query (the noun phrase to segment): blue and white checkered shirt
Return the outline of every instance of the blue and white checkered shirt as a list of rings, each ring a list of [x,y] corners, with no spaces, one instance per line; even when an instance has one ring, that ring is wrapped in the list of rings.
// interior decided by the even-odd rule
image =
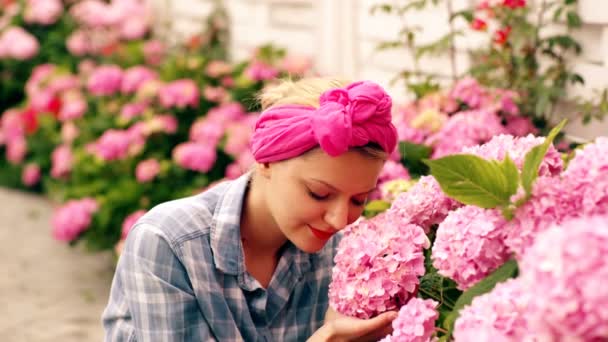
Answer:
[[[264,289],[245,269],[239,226],[242,203],[250,175],[245,175],[236,180],[222,183],[199,195],[164,203],[154,208],[139,220],[129,234],[117,267],[112,286],[109,303],[102,316],[107,341],[304,341],[321,326],[328,306],[328,286],[330,282],[334,253],[339,237],[333,237],[319,253],[310,254],[300,251],[291,243],[285,248],[268,288]]]

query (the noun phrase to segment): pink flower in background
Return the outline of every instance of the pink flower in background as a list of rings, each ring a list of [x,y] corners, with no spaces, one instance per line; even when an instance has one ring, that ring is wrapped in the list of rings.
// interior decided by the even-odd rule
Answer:
[[[158,79],[158,73],[151,69],[144,66],[135,66],[125,70],[122,80],[121,89],[122,94],[127,94],[132,93],[138,90],[141,85],[145,82],[149,80],[154,80]]]
[[[420,129],[416,129],[410,126],[406,123],[402,122],[395,125],[397,130],[399,141],[405,141],[417,144],[423,144],[425,140],[428,136],[429,132],[426,132]]]
[[[260,81],[269,80],[275,78],[280,73],[277,69],[261,61],[255,61],[254,59],[244,71],[244,75],[251,79],[255,81]]]
[[[71,172],[73,161],[73,155],[71,150],[68,145],[59,145],[53,150],[51,157],[51,163],[52,165],[50,173],[53,178],[62,178],[67,176]]]
[[[62,106],[59,112],[58,120],[64,121],[76,119],[82,117],[86,113],[88,106],[86,100],[82,94],[78,91],[71,91],[63,94],[61,101],[62,102]]]
[[[433,176],[422,176],[419,180],[410,190],[399,195],[392,204],[389,210],[393,212],[391,215],[396,215],[403,222],[407,222],[421,226],[427,233],[433,225],[438,224],[443,221],[450,211],[462,206],[460,203],[446,196]]]
[[[384,183],[394,180],[399,179],[409,180],[411,178],[408,171],[401,163],[391,160],[387,160],[384,165],[382,170],[378,178],[377,184],[377,188],[370,195],[370,199],[378,199],[382,198],[381,192],[381,188]]]
[[[21,27],[11,26],[0,33],[0,58],[11,58],[19,60],[28,60],[35,56],[39,50],[39,44],[36,38]]]
[[[84,1],[80,1],[70,8],[70,13],[74,19],[83,24],[92,28],[97,28],[105,25],[105,19],[104,15],[108,10],[108,6],[103,1],[97,0],[86,0]]]
[[[200,96],[198,88],[194,80],[188,79],[180,79],[172,82],[160,88],[158,96],[159,95],[160,104],[165,108],[177,107],[181,109],[187,106],[195,108],[199,106],[199,96]]]
[[[80,82],[78,77],[71,74],[59,74],[53,76],[49,81],[47,88],[48,90],[56,93],[68,91],[73,90],[79,90],[80,86]]]
[[[34,24],[50,25],[56,22],[63,12],[63,6],[60,0],[27,0],[25,9],[24,14],[24,19],[27,23]]]
[[[133,103],[127,103],[123,106],[121,110],[120,115],[121,118],[126,120],[130,120],[141,115],[148,108],[148,104],[144,102],[137,102]]]
[[[455,341],[460,342],[476,341],[483,342],[491,342],[498,341],[505,342],[538,341],[530,330],[526,318],[530,299],[528,289],[523,287],[519,279],[512,279],[503,283],[499,283],[491,292],[475,297],[470,305],[466,306],[460,311],[460,315],[456,321],[453,334]]]
[[[217,122],[223,125],[233,122],[238,121],[246,114],[241,104],[237,102],[229,102],[213,108],[209,110],[206,117],[211,121]]]
[[[526,117],[518,116],[506,116],[506,131],[510,134],[517,136],[524,136],[531,133],[534,134],[538,133],[538,129],[535,127],[530,118]]]
[[[216,102],[220,103],[226,101],[229,95],[227,91],[222,87],[214,87],[208,85],[204,87],[203,91],[203,95],[205,99],[211,102]]]
[[[202,172],[208,172],[214,166],[217,156],[216,151],[214,147],[204,144],[192,142],[186,142],[176,146],[173,151],[173,160],[180,166],[186,169]]]
[[[91,43],[89,39],[90,39],[84,31],[80,30],[76,30],[67,38],[66,42],[66,46],[68,50],[72,55],[77,56],[83,56],[92,51]]]
[[[143,45],[143,52],[146,60],[146,64],[155,66],[161,63],[165,55],[166,49],[165,45],[161,41],[157,40],[148,40]]]
[[[423,249],[428,248],[431,244],[421,227],[408,223],[390,215],[382,214],[368,220],[360,220],[348,226],[345,230],[334,260],[335,264],[329,291],[330,304],[336,311],[346,315],[361,318],[369,318],[386,311],[395,310],[406,304],[417,290],[420,276],[425,273]]]
[[[112,95],[120,90],[123,77],[123,71],[118,65],[103,65],[98,67],[97,67],[89,78],[87,84],[87,89],[94,95],[103,96],[108,95]]]
[[[432,336],[435,332],[435,322],[438,318],[439,314],[436,308],[439,304],[435,301],[430,299],[411,298],[399,311],[398,316],[392,323],[393,333],[378,342],[430,342]]]
[[[499,211],[485,209],[474,206],[465,206],[449,213],[443,222],[439,224],[432,250],[433,265],[441,275],[451,278],[457,283],[459,289],[466,290],[492,272],[505,262],[506,262],[510,255],[504,242],[505,234],[503,229],[505,220]]]
[[[22,172],[22,176],[21,178],[24,185],[28,186],[32,186],[36,184],[40,181],[41,176],[41,172],[40,168],[37,164],[33,163],[28,163],[24,168]]]
[[[307,73],[311,68],[313,63],[311,58],[305,56],[291,55],[287,55],[280,63],[281,68],[286,72],[291,75],[303,75]]]
[[[501,118],[496,113],[484,110],[477,110],[460,112],[450,117],[440,131],[430,136],[424,143],[434,147],[432,158],[439,158],[451,154],[457,153],[467,146],[472,146],[486,142],[496,135],[501,134],[506,132],[504,127],[501,123]]]
[[[223,125],[213,120],[210,120],[208,116],[195,121],[194,124],[190,127],[189,136],[190,140],[197,142],[203,143],[216,148],[225,131]]]
[[[143,102],[147,102],[153,100],[159,93],[161,89],[165,85],[159,80],[147,80],[142,83],[139,87],[136,92],[136,96],[135,97],[137,101]]]
[[[70,121],[66,121],[68,122],[64,122],[61,128],[61,132],[62,142],[67,145],[70,145],[76,138],[79,134],[79,130],[76,125],[72,122]]]
[[[164,115],[155,115],[152,119],[147,121],[146,124],[147,133],[150,134],[161,132],[168,134],[173,134],[177,132],[178,125],[178,121],[175,117],[171,115],[166,114]]]
[[[524,289],[529,293],[530,301],[526,316],[531,330],[541,336],[543,341],[608,341],[608,288],[605,283],[608,278],[608,216],[593,216],[564,221],[539,234],[534,243],[524,255],[520,265],[520,280]]]
[[[205,68],[205,72],[209,77],[216,78],[226,75],[231,73],[233,68],[231,64],[227,62],[220,60],[212,60],[207,64]]]
[[[160,171],[160,163],[155,159],[148,159],[138,163],[137,167],[135,172],[137,181],[141,183],[149,182],[153,180],[157,176]]]
[[[91,223],[93,214],[97,211],[99,207],[97,202],[93,198],[88,197],[78,200],[70,200],[66,204],[55,211],[52,218],[52,225],[53,229],[52,233],[54,238],[61,241],[69,242],[74,240],[83,232],[88,229]]]
[[[146,212],[146,210],[137,210],[126,217],[122,224],[121,239],[125,240],[127,236],[130,231],[134,225]]]
[[[507,154],[514,162],[517,167],[521,170],[524,163],[526,153],[536,146],[540,145],[545,141],[545,137],[537,137],[530,135],[523,137],[514,137],[510,135],[505,135],[501,134],[493,137],[487,142],[482,145],[478,145],[470,147],[466,147],[462,149],[461,153],[472,154],[491,160],[504,160]],[[539,168],[539,175],[544,176],[559,175],[563,169],[563,162],[560,153],[551,144]]]
[[[228,76],[221,78],[221,85],[226,88],[231,88],[234,86],[235,82],[233,78],[229,76]]]
[[[449,95],[452,98],[463,102],[471,109],[478,109],[484,99],[487,95],[485,90],[477,81],[477,80],[471,77],[467,77],[460,80],[455,84],[451,91]]]
[[[7,141],[6,148],[6,159],[12,164],[20,164],[24,159],[27,152],[27,143],[24,136],[19,136]]]
[[[251,169],[251,167],[255,162],[254,158],[250,151],[246,151],[238,157],[236,161],[227,166],[225,173],[225,177],[228,179],[235,179],[239,177]]]
[[[78,71],[78,74],[82,77],[86,79],[88,79],[93,72],[96,68],[97,66],[96,62],[90,59],[84,59],[79,62],[77,67]]]
[[[251,127],[242,123],[233,123],[227,127],[226,132],[227,138],[226,143],[224,147],[224,151],[228,154],[234,157],[238,156],[248,150],[249,150],[249,145],[251,138],[253,132]]]
[[[150,20],[142,15],[138,15],[134,17],[123,21],[120,30],[121,37],[127,40],[133,40],[140,39],[144,37],[148,31],[150,27]]]
[[[26,93],[30,96],[40,91],[42,87],[42,83],[47,82],[56,70],[56,66],[52,64],[40,64],[34,67],[30,76],[26,83],[25,88]]]
[[[110,129],[105,131],[95,144],[95,154],[100,158],[107,161],[122,159],[128,156],[131,145],[133,139],[128,132],[123,130]]]
[[[0,118],[0,131],[3,135],[6,143],[10,142],[15,139],[23,137],[25,134],[25,128],[21,112],[15,109],[7,109]]]

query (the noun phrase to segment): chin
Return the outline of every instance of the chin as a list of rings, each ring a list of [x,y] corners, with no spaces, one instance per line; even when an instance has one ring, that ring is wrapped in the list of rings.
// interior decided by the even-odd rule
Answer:
[[[318,241],[315,242],[311,241],[313,239],[307,238],[306,240],[292,241],[297,248],[304,252],[313,254],[319,252],[325,246],[326,242]]]

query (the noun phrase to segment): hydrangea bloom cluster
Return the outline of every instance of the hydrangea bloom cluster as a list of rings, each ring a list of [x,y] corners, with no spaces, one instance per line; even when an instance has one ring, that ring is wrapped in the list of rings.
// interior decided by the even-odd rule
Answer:
[[[528,308],[529,296],[526,289],[522,287],[518,279],[513,279],[499,284],[489,293],[474,298],[471,304],[460,311],[459,317],[456,321],[453,334],[455,341],[460,342],[476,341],[487,342],[493,341],[510,342],[525,341],[524,336],[530,336],[525,314]]]
[[[80,234],[88,228],[91,222],[93,214],[97,211],[99,206],[95,199],[86,197],[81,199],[68,201],[65,205],[56,210],[52,218],[53,234],[54,238],[58,240],[67,242],[75,240]]]
[[[438,304],[436,301],[429,299],[424,300],[419,298],[412,298],[409,302],[400,309],[398,316],[392,323],[393,329],[393,334],[384,338],[379,342],[426,342],[431,341],[431,338],[435,331],[435,322],[440,315],[435,309]]]
[[[387,160],[378,178],[378,185],[375,191],[370,194],[370,199],[376,199],[383,198],[381,191],[384,184],[390,181],[397,180],[407,180],[411,179],[408,170],[401,163],[391,160]]]
[[[485,209],[474,206],[465,206],[454,211],[450,212],[443,222],[439,224],[432,250],[433,265],[438,269],[439,273],[454,280],[458,285],[459,289],[465,290],[495,270],[508,259],[509,254],[504,243],[504,232],[502,228],[505,224],[505,220],[499,211]]]
[[[410,190],[399,195],[392,204],[389,210],[403,222],[407,222],[421,226],[427,233],[433,225],[442,222],[450,211],[462,205],[456,201],[449,198],[444,194],[435,178],[431,176],[422,176],[419,180]]]
[[[521,264],[521,280],[531,297],[531,310],[527,313],[532,331],[538,332],[545,340],[560,341],[595,341],[608,340],[608,288],[605,283],[608,278],[608,216],[592,216],[564,221],[561,225],[553,227],[539,234],[534,244],[523,257]]]
[[[608,213],[608,137],[598,137],[595,142],[586,146],[582,149],[576,151],[576,155],[570,162],[567,169],[563,174],[564,182],[568,188],[564,190],[576,199],[580,206],[580,214],[589,215]]]
[[[524,162],[526,153],[534,147],[543,143],[545,139],[544,137],[536,137],[530,134],[524,137],[515,137],[511,135],[501,134],[494,137],[485,144],[467,147],[463,148],[461,153],[473,154],[486,159],[503,160],[507,154],[514,162],[517,167],[521,169]],[[563,162],[559,152],[551,145],[546,154],[539,168],[539,176],[550,175],[557,175],[563,170]]]
[[[561,222],[564,218],[577,215],[579,210],[576,198],[576,194],[565,191],[566,187],[566,183],[558,177],[539,177],[534,184],[531,198],[522,206],[516,210],[514,218],[506,224],[504,228],[506,236],[505,243],[509,248],[518,258],[522,256],[527,248],[531,245],[539,232],[546,230],[552,223]]]
[[[383,214],[368,220],[360,220],[347,228],[339,246],[335,259],[336,264],[333,270],[333,280],[329,288],[330,305],[337,311],[346,315],[362,318],[369,318],[386,311],[398,309],[408,301],[416,291],[419,283],[418,277],[423,275],[425,271],[423,249],[429,247],[430,243],[422,228],[416,225],[399,222],[394,216]]]

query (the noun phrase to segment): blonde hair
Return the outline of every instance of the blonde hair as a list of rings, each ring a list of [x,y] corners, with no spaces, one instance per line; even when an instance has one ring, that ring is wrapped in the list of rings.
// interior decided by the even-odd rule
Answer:
[[[277,84],[263,89],[258,96],[263,111],[276,105],[294,104],[299,105],[306,105],[317,108],[320,106],[319,99],[322,93],[328,90],[336,88],[342,88],[351,83],[350,81],[336,78],[315,78],[304,78],[296,81],[290,80],[283,80]],[[388,154],[377,143],[370,143],[364,146],[354,147],[350,149],[360,152],[363,155],[375,159],[380,159],[387,160]]]

